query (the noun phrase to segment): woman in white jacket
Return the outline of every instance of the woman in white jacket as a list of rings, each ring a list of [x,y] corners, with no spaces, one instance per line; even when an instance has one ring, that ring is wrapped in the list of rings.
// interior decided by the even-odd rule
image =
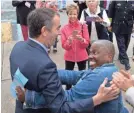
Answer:
[[[87,8],[83,10],[81,15],[80,22],[82,23],[86,23],[88,25],[88,29],[89,35],[91,42],[95,41],[99,39],[101,39],[110,40],[108,35],[108,31],[106,27],[109,27],[110,25],[110,21],[105,10],[106,9],[101,8],[99,5],[99,0],[86,0],[86,2]]]
[[[118,87],[124,91],[125,91],[125,98],[128,103],[134,108],[134,75],[131,75],[123,70],[120,70],[122,71],[113,74],[113,78],[112,82],[118,86]],[[134,113],[134,111],[132,112]]]

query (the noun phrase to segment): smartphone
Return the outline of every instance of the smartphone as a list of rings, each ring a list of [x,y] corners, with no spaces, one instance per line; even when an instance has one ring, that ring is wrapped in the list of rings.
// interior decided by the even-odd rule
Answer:
[[[74,30],[72,33],[73,37],[74,36],[78,35],[78,30]]]
[[[89,22],[95,21],[100,19],[100,17],[98,16],[94,16],[90,17],[86,17],[86,21]]]
[[[94,21],[94,17],[91,17],[87,16],[86,19],[87,22],[91,22]]]

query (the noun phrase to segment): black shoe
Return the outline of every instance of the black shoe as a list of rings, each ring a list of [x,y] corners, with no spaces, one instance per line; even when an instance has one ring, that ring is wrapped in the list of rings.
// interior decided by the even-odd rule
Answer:
[[[50,53],[50,49],[48,49],[48,53]]]
[[[53,48],[53,52],[56,53],[57,52],[57,48]]]
[[[130,68],[130,64],[125,64],[125,68],[126,70],[130,70],[131,66]]]

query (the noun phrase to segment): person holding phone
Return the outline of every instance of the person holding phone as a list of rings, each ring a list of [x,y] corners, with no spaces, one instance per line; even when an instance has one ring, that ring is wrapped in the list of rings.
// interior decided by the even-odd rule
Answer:
[[[110,21],[105,10],[106,9],[101,8],[99,5],[99,1],[97,0],[86,0],[87,8],[84,10],[83,10],[81,15],[80,22],[85,23],[88,25],[88,30],[91,41],[92,42],[97,40],[100,39],[110,40],[108,35],[108,31],[106,27],[109,27],[110,25]]]
[[[63,28],[61,30],[61,36],[62,48],[65,49],[64,59],[65,61],[65,69],[68,70],[73,70],[74,68],[75,63],[77,63],[79,71],[80,70],[85,70],[86,68],[86,62],[88,58],[88,55],[86,49],[88,46],[90,41],[89,38],[87,26],[86,24],[81,24],[78,19],[77,17],[78,17],[79,8],[78,7],[76,4],[71,4],[67,6],[67,13],[69,21],[67,25],[63,26]],[[71,86],[67,86],[67,89],[71,88],[69,87]]]

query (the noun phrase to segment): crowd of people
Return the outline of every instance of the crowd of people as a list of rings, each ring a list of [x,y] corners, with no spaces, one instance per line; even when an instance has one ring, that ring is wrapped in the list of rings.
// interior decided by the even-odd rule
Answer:
[[[129,113],[123,103],[121,90],[125,92],[127,102],[134,107],[134,76],[131,76],[128,70],[130,70],[129,58],[126,52],[129,44],[134,22],[134,1],[114,1],[82,0],[74,0],[75,4],[65,5],[67,1],[63,0],[64,4],[63,8],[59,8],[58,3],[61,4],[60,0],[43,1],[39,0],[35,1],[22,1],[13,1],[12,3],[16,8],[17,18],[17,22],[20,23],[25,41],[18,42],[13,49],[10,56],[10,65],[12,80],[16,71],[19,67],[21,73],[28,79],[28,83],[25,86],[25,91],[18,86],[16,87],[16,91],[18,98],[16,101],[16,106],[15,113],[79,113]],[[52,51],[57,52],[57,38],[60,33],[61,45],[64,50],[65,70],[57,69],[56,65],[49,56],[50,47],[54,46]],[[115,33],[116,38],[119,51],[119,56],[118,58],[121,64],[125,65],[125,70],[118,70],[118,67],[114,65],[115,48],[113,42],[113,33]],[[58,12],[62,9],[66,9],[68,19],[68,23],[60,28],[60,16]],[[74,66],[76,62],[78,66],[78,71],[74,71]],[[62,85],[66,85],[66,90],[62,89]],[[86,68],[87,60],[90,67]],[[23,13],[24,6],[27,13]],[[133,53],[134,55],[134,48]]]

